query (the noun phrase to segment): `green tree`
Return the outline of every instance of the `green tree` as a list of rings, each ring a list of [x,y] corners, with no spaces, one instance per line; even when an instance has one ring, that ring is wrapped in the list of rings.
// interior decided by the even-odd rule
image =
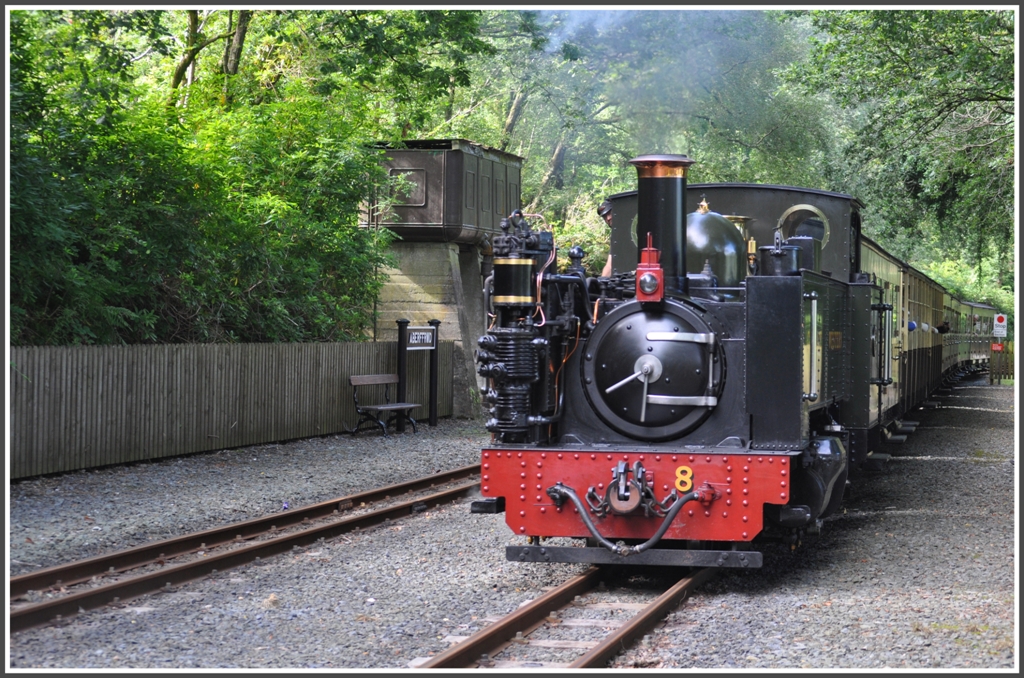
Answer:
[[[883,218],[875,226],[877,236],[905,256],[914,251],[910,243],[932,240],[947,257],[972,265],[980,274],[985,259],[994,258],[993,285],[1012,285],[1013,248],[1005,245],[1014,240],[1014,12],[1006,10],[813,11],[805,15],[817,32],[810,61],[794,64],[787,76],[811,92],[826,93],[854,113],[855,134],[849,138],[846,176],[863,178],[864,191],[860,194]],[[927,257],[919,248],[916,255]]]
[[[17,344],[115,343],[182,341],[320,341],[358,338],[372,321],[373,297],[382,285],[387,236],[357,227],[359,203],[386,180],[373,142],[399,139],[432,103],[449,95],[452,83],[467,83],[466,58],[489,49],[477,36],[478,12],[418,11],[21,11],[11,13],[11,209],[12,341]]]
[[[759,181],[829,188],[827,171],[835,130],[825,106],[784,84],[775,72],[806,53],[806,31],[800,26],[776,21],[767,13],[706,11],[591,11],[565,10],[528,15],[505,12],[487,13],[483,31],[495,43],[495,53],[473,59],[473,85],[458,92],[454,115],[427,128],[468,137],[529,158],[523,169],[524,201],[554,226],[559,239],[584,244],[588,268],[599,270],[607,254],[607,228],[595,213],[596,205],[607,195],[635,188],[636,174],[627,161],[638,154],[654,152],[687,153],[697,160],[692,176],[694,181]]]
[[[196,207],[184,191],[186,171],[174,142],[166,137],[163,117],[142,104],[135,115],[127,115],[125,103],[132,99],[131,65],[136,53],[166,50],[159,13],[15,12],[11,15],[12,60],[11,65],[11,338],[14,343],[100,343],[155,340],[162,284],[181,266],[193,243],[182,228]]]
[[[490,46],[478,36],[481,13],[477,11],[432,10],[343,10],[339,11],[306,11],[282,14],[281,22],[293,23],[284,34],[301,43],[306,53],[303,60],[311,57],[319,71],[318,92],[325,96],[342,89],[350,89],[371,101],[381,110],[390,112],[382,121],[394,125],[399,138],[422,125],[434,102],[446,102],[450,96],[452,87],[469,85],[468,59],[473,55],[490,52]]]
[[[215,171],[216,179],[209,188],[226,207],[221,219],[206,221],[202,230],[211,260],[198,274],[186,276],[185,295],[204,309],[206,336],[281,341],[353,339],[372,322],[373,300],[383,283],[388,233],[358,228],[359,203],[389,180],[380,167],[381,152],[372,150],[375,141],[399,139],[425,108],[447,96],[449,82],[465,80],[462,66],[467,54],[487,47],[475,39],[476,12],[292,11],[255,14],[245,40],[253,46],[233,81],[231,105],[223,109],[220,82],[223,64],[207,60],[190,81],[187,105],[180,114],[193,133],[196,162]]]

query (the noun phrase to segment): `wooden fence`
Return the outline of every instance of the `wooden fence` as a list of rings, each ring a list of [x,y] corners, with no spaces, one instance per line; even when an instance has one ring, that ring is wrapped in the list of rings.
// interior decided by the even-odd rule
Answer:
[[[989,360],[989,384],[1001,384],[1003,380],[1010,380],[1014,379],[1015,356],[1014,345],[1014,341],[1003,341],[1004,350],[1000,352],[993,351]],[[993,343],[1001,340],[993,339]]]
[[[150,345],[89,347],[11,347],[10,377],[8,478],[13,479],[240,446],[337,433],[356,424],[349,375],[396,372],[398,342],[367,342],[363,343]],[[408,351],[407,401],[423,404],[412,416],[426,425],[429,409],[429,351]],[[454,341],[439,342],[438,416],[452,415]],[[365,387],[360,390],[360,402],[370,402],[384,395]]]

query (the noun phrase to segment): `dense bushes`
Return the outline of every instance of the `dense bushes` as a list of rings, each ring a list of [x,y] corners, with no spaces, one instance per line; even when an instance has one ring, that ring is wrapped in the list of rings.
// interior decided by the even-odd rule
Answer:
[[[462,49],[478,49],[473,13],[421,12],[343,12],[329,15],[383,38],[354,45],[332,44],[340,35],[315,31],[327,13],[267,12],[243,24],[232,12],[135,12],[17,11],[11,13],[11,341],[14,345],[234,341],[335,341],[359,339],[373,320],[374,299],[383,282],[389,234],[358,227],[360,202],[387,180],[371,143],[393,137],[403,122],[388,105],[391,77],[400,78],[407,93],[416,92],[417,78],[424,80],[421,97],[439,96],[436,84],[448,70],[465,82]],[[230,44],[241,36],[249,51],[230,54],[248,65],[233,73],[219,60],[206,58],[203,48]],[[340,72],[325,65],[331,58],[358,62],[360,55],[399,65],[365,72]],[[423,41],[446,38],[446,58],[421,65]],[[185,51],[172,45],[172,29],[186,27]]]

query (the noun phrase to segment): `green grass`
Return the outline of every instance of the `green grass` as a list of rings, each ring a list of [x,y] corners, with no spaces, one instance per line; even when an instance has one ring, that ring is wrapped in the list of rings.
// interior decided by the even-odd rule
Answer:
[[[1002,458],[1002,455],[995,453],[979,449],[977,449],[970,453],[969,456],[970,458],[979,459],[997,459]]]

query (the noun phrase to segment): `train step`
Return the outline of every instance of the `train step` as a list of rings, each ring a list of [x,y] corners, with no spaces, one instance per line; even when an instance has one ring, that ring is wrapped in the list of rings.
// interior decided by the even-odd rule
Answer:
[[[863,467],[868,470],[880,471],[886,462],[890,459],[891,455],[882,453],[870,452],[863,463]]]
[[[901,444],[907,441],[907,434],[895,434],[890,432],[884,428],[882,432],[886,442],[892,444]]]
[[[893,429],[893,433],[905,435],[914,433],[919,425],[919,422],[905,420],[903,421],[897,421]]]

